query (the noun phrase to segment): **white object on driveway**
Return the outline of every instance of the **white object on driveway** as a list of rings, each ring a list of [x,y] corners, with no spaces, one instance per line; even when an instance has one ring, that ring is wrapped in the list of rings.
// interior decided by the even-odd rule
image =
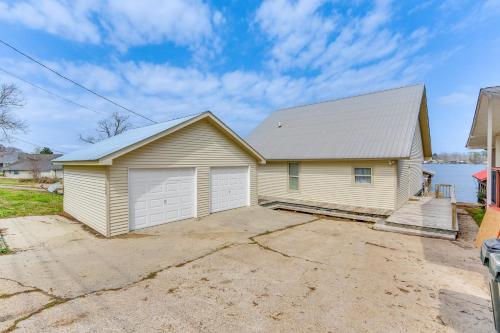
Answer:
[[[57,190],[62,188],[62,184],[60,182],[56,182],[56,183],[50,185],[47,189],[47,191],[52,193],[57,191]]]

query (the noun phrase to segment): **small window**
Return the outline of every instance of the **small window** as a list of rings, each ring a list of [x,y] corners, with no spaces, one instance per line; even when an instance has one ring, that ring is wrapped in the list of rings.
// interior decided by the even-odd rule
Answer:
[[[354,173],[355,183],[358,184],[371,184],[372,182],[372,168],[354,168]]]
[[[297,163],[290,163],[288,164],[289,184],[289,189],[292,190],[298,190],[299,188],[299,164]]]
[[[17,170],[15,170],[13,171],[14,175],[18,175],[19,173],[19,171]]]

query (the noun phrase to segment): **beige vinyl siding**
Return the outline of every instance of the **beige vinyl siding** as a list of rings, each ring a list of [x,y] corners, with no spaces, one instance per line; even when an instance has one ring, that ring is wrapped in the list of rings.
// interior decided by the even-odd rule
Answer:
[[[367,161],[363,162],[353,161],[323,161],[319,162],[309,161],[299,162],[299,191],[288,191],[288,175],[286,162],[269,162],[265,165],[258,165],[258,186],[259,196],[270,197],[284,199],[300,200],[378,209],[393,210],[395,206],[396,172],[395,164],[390,165],[388,161]],[[372,167],[372,184],[354,184],[354,167]]]
[[[63,201],[64,207],[64,211],[72,216],[81,222],[86,224],[103,235],[107,235],[107,205],[106,182],[106,167],[74,166],[64,166],[64,197]]]
[[[422,163],[424,159],[421,132],[419,123],[417,123],[410,154],[410,158],[406,160],[398,160],[398,175],[397,198],[397,208],[401,207],[409,198],[410,196],[415,195],[421,190],[423,181],[422,168]]]
[[[129,224],[128,172],[129,168],[156,168],[179,167],[195,167],[197,175],[197,217],[202,217],[209,214],[209,175],[210,167],[221,166],[250,166],[250,201],[253,206],[257,203],[256,161],[245,151],[237,145],[227,136],[220,131],[207,120],[202,120],[155,141],[114,160],[113,165],[109,167],[110,229],[110,236],[128,232]]]

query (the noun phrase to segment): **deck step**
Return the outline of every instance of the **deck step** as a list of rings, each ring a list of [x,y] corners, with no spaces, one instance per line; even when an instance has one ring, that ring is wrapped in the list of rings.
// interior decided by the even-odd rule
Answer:
[[[434,238],[444,239],[451,240],[456,240],[457,231],[451,231],[439,229],[421,227],[419,228],[413,226],[403,225],[398,225],[394,223],[386,223],[385,221],[381,221],[381,222],[374,224],[372,228],[375,230],[393,232],[409,235]]]
[[[260,205],[273,209],[277,209],[300,212],[334,217],[359,221],[375,223],[382,222],[387,216],[366,215],[364,214],[338,210],[319,207],[286,203],[280,202],[261,202]]]

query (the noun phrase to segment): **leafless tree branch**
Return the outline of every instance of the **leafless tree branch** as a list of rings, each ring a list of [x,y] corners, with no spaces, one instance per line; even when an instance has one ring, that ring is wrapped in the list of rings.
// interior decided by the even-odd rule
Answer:
[[[80,140],[87,143],[95,143],[122,133],[131,128],[132,124],[127,121],[129,117],[121,114],[115,111],[108,119],[103,119],[98,122],[96,131],[98,136],[87,136],[79,135]]]
[[[28,158],[30,162],[31,170],[30,170],[32,174],[32,178],[36,180],[40,179],[41,174],[40,165],[40,159],[36,156],[31,156],[33,157],[28,157]]]
[[[3,84],[0,88],[0,131],[1,129],[0,141],[10,141],[12,134],[18,131],[26,131],[27,127],[27,124],[12,114],[12,108],[25,106],[25,101],[17,87],[12,84]]]

